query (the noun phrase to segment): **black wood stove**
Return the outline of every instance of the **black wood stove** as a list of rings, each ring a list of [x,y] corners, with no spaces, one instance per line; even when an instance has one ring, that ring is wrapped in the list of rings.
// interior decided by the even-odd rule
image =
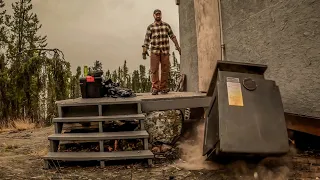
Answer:
[[[289,150],[289,145],[283,107],[279,88],[274,81],[265,79],[264,74],[268,67],[263,65],[224,61],[218,61],[215,72],[212,78],[210,87],[208,91],[208,96],[212,96],[211,104],[206,112],[205,130],[204,134],[203,153],[209,159],[226,155],[256,155],[260,156],[279,155],[286,154]]]

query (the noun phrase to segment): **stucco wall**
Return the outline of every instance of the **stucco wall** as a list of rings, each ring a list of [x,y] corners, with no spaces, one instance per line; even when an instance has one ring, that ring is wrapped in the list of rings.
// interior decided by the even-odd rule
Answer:
[[[181,73],[186,74],[186,86],[185,90],[188,91],[198,92],[198,66],[197,45],[197,41],[195,24],[195,20],[194,5],[193,0],[184,0],[180,1],[179,10],[179,20],[180,40],[181,52],[180,61]]]
[[[272,0],[249,0],[243,1],[225,0],[221,0],[222,14],[223,35],[226,51],[226,60],[267,64],[268,68],[266,74],[266,78],[275,80],[280,88],[285,111],[305,115],[320,117],[320,1],[314,0]]]
[[[199,86],[199,91],[203,92],[207,92],[211,79],[213,73],[215,69],[217,60],[221,60],[221,53],[220,30],[218,0],[194,0],[195,13],[195,17],[197,37],[198,59]]]

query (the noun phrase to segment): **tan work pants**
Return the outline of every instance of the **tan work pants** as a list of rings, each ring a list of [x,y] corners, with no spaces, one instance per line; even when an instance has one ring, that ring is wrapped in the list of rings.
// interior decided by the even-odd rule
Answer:
[[[151,53],[150,60],[150,72],[151,76],[152,88],[154,90],[166,90],[168,87],[168,80],[170,68],[169,54],[162,54],[156,55],[158,54]],[[159,80],[159,62],[161,65],[161,80]]]

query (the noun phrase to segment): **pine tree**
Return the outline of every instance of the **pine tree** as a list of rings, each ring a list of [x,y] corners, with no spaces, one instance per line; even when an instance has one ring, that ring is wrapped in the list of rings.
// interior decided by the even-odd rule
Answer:
[[[106,80],[111,79],[111,75],[110,70],[107,70],[105,76],[105,78],[108,79]]]
[[[60,100],[62,100],[68,98],[69,94],[71,94],[71,84],[69,81],[72,77],[70,67],[70,63],[60,59],[59,56],[55,55],[53,59],[47,59],[45,69],[46,67],[47,85],[46,87],[47,91],[47,113],[46,122],[50,122],[50,120],[58,115],[57,108],[55,101]]]
[[[81,73],[81,68],[79,65],[76,70],[75,81],[75,97],[77,98],[81,96],[80,83],[79,85]]]
[[[128,80],[129,82],[128,78],[129,74],[128,73],[129,70],[128,69],[126,60],[125,59],[124,64],[122,68],[122,75],[123,87],[128,87]]]
[[[5,4],[3,0],[0,0],[0,49],[2,49],[5,45],[7,39],[6,34],[6,27],[4,23],[5,21],[6,10],[3,10],[5,6]]]
[[[116,70],[114,70],[112,74],[111,78],[113,82],[117,82],[118,80],[118,75]]]
[[[32,9],[31,0],[19,0],[11,6],[13,10],[13,15],[6,15],[3,10],[4,4],[4,0],[0,0],[0,90],[0,120],[19,118],[24,117],[33,119],[37,122],[45,118],[48,120],[57,115],[57,109],[55,101],[68,98],[72,92],[70,91],[72,87],[70,83],[72,76],[69,63],[61,59],[59,53],[54,53],[54,57],[48,57],[43,50],[46,45],[46,36],[39,36],[38,31],[41,27],[36,14],[31,13]],[[8,121],[1,121],[0,123],[8,123]],[[76,73],[75,77],[79,76]]]
[[[172,65],[170,69],[169,78],[169,86],[171,90],[174,90],[176,85],[177,85],[178,82],[180,77],[180,64],[179,64],[174,52],[172,52],[173,61]]]
[[[141,88],[140,92],[144,92],[148,91],[147,86],[146,70],[145,66],[144,65],[140,65],[139,68],[139,72],[140,78],[139,76],[140,84],[140,90]]]
[[[81,71],[81,67],[79,66],[78,65],[76,72],[76,74],[71,77],[70,88],[70,98],[77,98],[81,96],[80,86],[79,82],[80,82]]]
[[[103,69],[102,63],[100,61],[96,60],[94,63],[94,67],[93,65],[92,70],[97,71],[99,71]]]
[[[23,113],[22,109],[26,109],[26,115],[32,118],[35,117],[35,107],[39,100],[39,95],[41,88],[40,72],[44,61],[40,61],[40,56],[35,56],[36,49],[46,47],[46,36],[38,35],[38,31],[41,27],[37,15],[31,12],[32,8],[31,0],[20,0],[12,4],[13,14],[12,16],[6,16],[5,24],[7,25],[9,31],[8,34],[8,46],[7,57],[10,62],[11,67],[10,70],[11,83],[12,87],[11,91],[15,92],[12,99],[11,108],[15,110],[15,114],[18,115]]]
[[[36,14],[31,12],[32,8],[31,0],[20,0],[12,4],[13,16],[7,16],[6,21],[6,25],[10,28],[9,47],[9,58],[11,58],[18,62],[28,59],[23,56],[27,54],[29,58],[33,56],[33,51],[24,51],[29,50],[37,48],[42,48],[46,47],[46,36],[37,35],[38,30],[42,27]]]
[[[3,10],[5,6],[5,4],[3,0],[0,0],[0,49],[1,49],[5,48],[7,40],[7,28],[4,23],[5,21],[6,10]],[[2,72],[4,71],[4,67],[7,65],[5,57],[4,56],[0,58],[0,72]],[[2,54],[4,53],[0,51],[0,56],[4,55]]]
[[[130,74],[128,74],[127,82],[127,86],[126,87],[130,89],[132,89],[132,79]]]
[[[0,119],[6,120],[5,121],[4,123],[6,123],[8,119],[8,113],[9,109],[8,104],[9,106],[8,88],[8,84],[9,80],[8,75],[8,71],[6,59],[3,53],[4,52],[0,52]],[[6,27],[4,24],[6,10],[3,10],[5,6],[4,0],[0,0],[0,49],[2,49],[5,47],[7,38],[6,33]]]
[[[1,119],[5,121],[4,123],[7,123],[8,118],[9,114],[9,99],[7,91],[8,89],[9,76],[8,75],[8,70],[5,64],[5,57],[2,53],[0,56],[0,121]],[[1,120],[0,122],[1,124]]]
[[[140,86],[140,81],[139,72],[138,70],[134,70],[132,76],[132,90],[137,93],[137,92],[141,92],[140,89],[141,89]]]
[[[151,76],[151,72],[149,70],[148,73],[147,83],[146,90],[150,92],[151,92],[152,88]]]
[[[177,82],[180,76],[180,64],[177,59],[174,52],[172,52],[173,60],[173,71],[175,72],[174,76],[175,84],[177,83],[179,82]]]
[[[72,98],[72,99],[76,98],[76,77],[74,76],[72,76],[70,82],[70,98]]]
[[[122,85],[123,87],[124,82],[123,84],[123,72],[121,67],[119,65],[118,70],[117,75],[118,73],[117,78],[117,82],[119,82],[121,87]]]

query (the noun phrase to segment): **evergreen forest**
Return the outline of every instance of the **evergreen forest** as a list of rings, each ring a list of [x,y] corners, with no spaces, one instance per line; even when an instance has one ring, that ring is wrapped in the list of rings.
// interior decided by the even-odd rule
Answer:
[[[16,120],[25,119],[33,123],[43,125],[49,125],[53,117],[57,116],[57,108],[54,101],[81,97],[79,78],[83,76],[83,68],[78,66],[73,74],[67,57],[65,57],[63,52],[59,50],[59,46],[54,49],[48,49],[47,36],[38,34],[42,26],[37,15],[32,10],[33,6],[31,0],[18,0],[11,4],[5,4],[5,0],[0,0],[0,127],[5,126]],[[127,66],[127,61],[123,60],[123,64],[116,69],[104,69],[102,63],[98,60],[92,60],[92,62],[86,62],[90,69],[95,70],[99,69],[104,71],[104,76],[106,79],[110,78],[114,82],[119,82],[122,87],[131,88],[135,93],[150,92],[151,86],[149,70],[143,65],[140,65],[138,69],[130,70]],[[179,64],[175,56],[174,51],[171,56],[170,87],[172,91],[179,78],[180,71]],[[4,8],[9,6],[14,13],[10,14]]]

